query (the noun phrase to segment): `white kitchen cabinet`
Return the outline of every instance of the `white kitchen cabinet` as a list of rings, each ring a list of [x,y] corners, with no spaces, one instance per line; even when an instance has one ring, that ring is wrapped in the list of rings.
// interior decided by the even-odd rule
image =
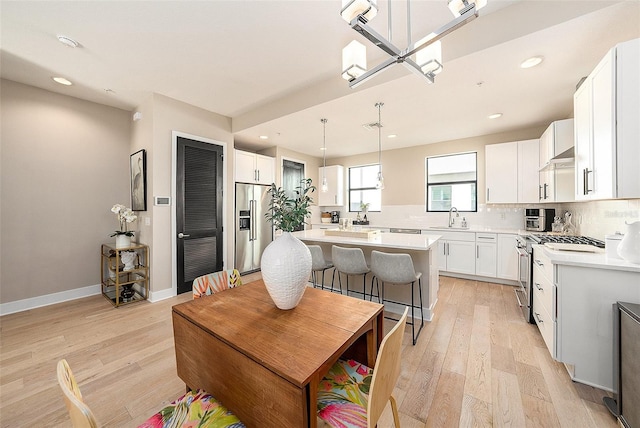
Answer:
[[[323,176],[323,168],[324,170],[324,175],[327,179],[328,191],[326,192],[319,191],[318,196],[318,206],[343,206],[344,202],[344,167],[340,165],[332,165],[334,166],[320,167],[319,169],[318,182],[321,184]],[[320,189],[320,186],[315,186],[319,189]]]
[[[535,203],[539,202],[538,187],[538,173],[539,169],[538,165],[539,153],[539,139],[533,139],[518,142],[518,155],[517,160],[518,170],[517,187],[518,185],[517,198],[517,203]]]
[[[574,144],[574,118],[552,122],[540,138],[539,147],[539,163],[540,167],[539,180],[539,202],[568,202],[574,200],[574,188],[575,184],[574,175],[575,168],[573,163],[566,164],[554,163],[551,159],[570,149]]]
[[[441,233],[442,237],[438,242],[438,265],[440,271],[447,272],[469,274],[474,275],[476,272],[476,262],[475,233],[471,232],[459,232],[449,232]]]
[[[534,317],[544,340],[553,358],[565,364],[573,380],[606,390],[612,390],[614,386],[613,374],[614,306],[617,301],[633,302],[640,303],[640,272],[636,266],[609,266],[601,261],[606,260],[604,255],[591,255],[577,254],[572,257],[566,252],[553,252],[542,246],[534,246],[533,295]]]
[[[496,278],[497,270],[497,235],[494,233],[476,233],[476,259],[475,274],[480,276]]]
[[[263,184],[269,185],[275,182],[275,158],[254,153],[239,150],[235,150],[234,169],[234,176],[236,182]]]
[[[498,234],[497,241],[497,258],[496,277],[516,281],[518,280],[518,254],[516,250],[516,235],[512,234]]]
[[[553,279],[553,266],[549,258],[540,250],[534,249],[533,258],[533,317],[540,331],[545,343],[553,358],[557,359],[557,338],[556,334],[557,322],[554,316],[556,315],[555,287]]]
[[[538,203],[538,158],[539,154],[538,139],[531,140],[485,145],[485,165],[486,203]]]
[[[509,143],[493,144],[485,146],[485,170],[486,192],[486,203],[516,203],[518,198],[518,142],[511,142]]]
[[[575,198],[581,200],[627,198],[640,198],[640,146],[638,142],[640,138],[640,99],[637,95],[640,91],[640,38],[614,46],[589,75],[574,95],[575,137],[576,172],[575,177]]]

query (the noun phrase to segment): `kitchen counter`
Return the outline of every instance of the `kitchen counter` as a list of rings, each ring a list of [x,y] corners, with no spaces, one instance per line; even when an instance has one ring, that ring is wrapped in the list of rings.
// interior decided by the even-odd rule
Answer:
[[[621,259],[607,257],[604,252],[592,253],[569,251],[561,251],[553,250],[544,245],[534,245],[533,247],[544,253],[550,259],[553,264],[613,270],[634,272],[640,274],[640,264],[631,263]]]
[[[486,227],[478,225],[473,225],[465,229],[455,227],[453,228],[449,228],[445,226],[440,227],[438,226],[426,227],[418,225],[411,225],[403,224],[402,226],[394,225],[388,226],[377,224],[370,224],[362,227],[385,230],[397,227],[419,229],[428,234],[432,232],[437,234],[437,232],[446,231],[475,232],[482,232],[493,233],[510,234],[527,235],[533,233],[540,233],[538,232],[531,232],[523,229],[505,228]],[[324,228],[338,228],[338,224],[334,223],[312,223],[311,225],[313,229]]]
[[[438,267],[436,251],[440,235],[436,233],[426,234],[378,233],[368,238],[359,238],[343,236],[325,235],[325,230],[319,229],[312,229],[291,234],[306,243],[318,245],[322,248],[325,260],[331,260],[331,247],[335,245],[361,248],[369,264],[371,251],[376,250],[391,253],[407,253],[411,255],[416,272],[422,272],[421,283],[425,320],[432,320],[434,308],[437,301],[437,293],[439,288]],[[385,287],[385,296],[398,302],[411,302],[411,287],[401,285],[390,287]],[[349,289],[355,291],[354,296],[361,296],[364,285],[362,279],[355,280],[351,279]],[[402,305],[387,302],[384,309],[399,314],[405,309]],[[371,275],[368,274],[366,283],[371,284]],[[331,287],[330,282],[324,285]]]

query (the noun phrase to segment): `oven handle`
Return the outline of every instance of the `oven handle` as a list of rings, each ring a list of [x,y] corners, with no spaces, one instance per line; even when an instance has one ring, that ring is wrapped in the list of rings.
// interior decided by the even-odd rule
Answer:
[[[516,251],[520,257],[528,257],[529,255],[529,253],[524,248],[516,247]]]
[[[518,306],[522,308],[524,306],[521,301],[519,297],[519,295],[518,291],[521,291],[518,289],[516,289],[514,290],[518,304]]]

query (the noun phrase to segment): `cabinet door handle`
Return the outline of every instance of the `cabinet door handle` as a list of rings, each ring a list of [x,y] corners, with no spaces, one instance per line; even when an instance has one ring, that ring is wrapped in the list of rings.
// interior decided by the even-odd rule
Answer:
[[[589,173],[591,173],[594,171],[589,171],[589,169],[588,168],[584,168],[583,173],[583,179],[584,183],[583,188],[584,189],[583,193],[584,195],[588,195],[588,193],[593,191],[593,189],[589,189],[588,185],[588,181]]]
[[[543,291],[543,289],[540,285],[539,283],[534,283],[534,284],[539,291]]]
[[[536,322],[541,323],[543,323],[543,320],[540,318],[539,313],[534,313],[536,320]]]
[[[338,194],[334,195],[334,203],[337,204],[337,195]]]
[[[490,190],[491,189],[487,188],[487,201],[491,200],[490,199]]]
[[[476,258],[479,259],[479,246],[476,246]]]
[[[543,199],[542,198],[542,185],[539,185],[539,200]]]
[[[260,170],[257,170],[257,181],[260,181]]]
[[[535,259],[535,263],[539,266],[541,266],[541,267],[545,265],[540,261],[541,260]]]
[[[544,199],[546,200],[548,198],[547,191],[548,184],[546,182],[544,185]]]

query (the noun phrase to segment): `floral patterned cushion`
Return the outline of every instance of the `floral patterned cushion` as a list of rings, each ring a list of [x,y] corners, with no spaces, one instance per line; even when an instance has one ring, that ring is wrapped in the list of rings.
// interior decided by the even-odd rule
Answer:
[[[197,427],[208,428],[245,428],[245,426],[240,420],[213,397],[202,390],[191,391],[161,410],[137,428],[161,428],[178,427],[193,428]]]
[[[235,269],[230,270],[221,271],[197,277],[193,282],[193,299],[199,298],[205,295],[211,295],[217,292],[242,285],[241,277],[239,271]]]
[[[368,367],[353,360],[339,360],[330,370],[320,383],[318,391],[317,416],[330,426],[342,428],[367,427],[367,408],[369,389],[371,384],[373,369]]]

